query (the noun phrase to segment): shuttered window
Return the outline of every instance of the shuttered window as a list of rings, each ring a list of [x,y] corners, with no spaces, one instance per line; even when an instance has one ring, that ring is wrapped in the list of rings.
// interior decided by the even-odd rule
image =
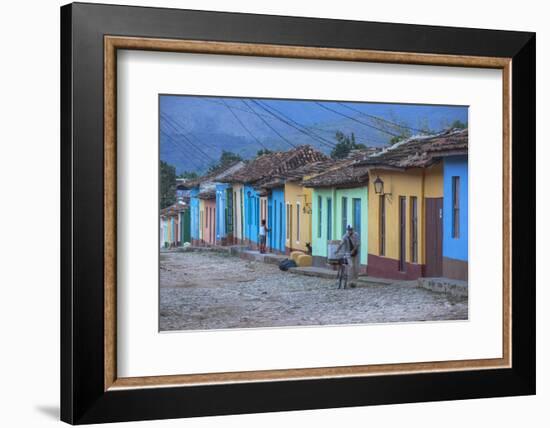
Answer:
[[[347,204],[347,197],[342,197],[342,208],[341,206],[342,211],[341,216],[342,214],[342,226],[341,233],[342,235],[346,233],[346,229],[348,222],[347,211],[348,213]]]
[[[460,215],[460,205],[459,200],[460,194],[459,196],[460,188],[460,176],[452,176],[452,210],[453,208],[452,217],[452,238],[460,238],[460,225],[459,221]]]
[[[385,196],[380,194],[379,199],[379,252],[380,256],[385,256],[386,230],[386,217]]]
[[[332,240],[332,200],[331,198],[327,198],[327,240]]]
[[[296,208],[296,241],[299,242],[300,240],[300,205],[301,204],[297,203]]]
[[[320,196],[318,196],[318,231],[317,229],[318,238],[321,238],[322,234],[322,197]]]
[[[411,213],[410,211],[411,233],[411,263],[418,263],[418,216],[417,197],[411,197],[410,199]]]

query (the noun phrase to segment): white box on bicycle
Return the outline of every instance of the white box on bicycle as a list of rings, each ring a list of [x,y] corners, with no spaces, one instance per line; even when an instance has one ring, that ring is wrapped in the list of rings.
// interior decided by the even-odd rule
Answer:
[[[344,255],[342,251],[338,252],[337,253],[338,248],[340,245],[341,241],[339,240],[330,240],[327,244],[327,259],[328,263],[337,263],[339,259],[343,257]]]

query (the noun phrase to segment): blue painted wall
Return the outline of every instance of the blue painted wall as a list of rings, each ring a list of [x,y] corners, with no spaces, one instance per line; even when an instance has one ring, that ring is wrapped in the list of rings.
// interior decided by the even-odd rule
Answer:
[[[444,159],[443,169],[444,175],[443,230],[444,228],[443,245],[443,256],[448,258],[466,261],[468,260],[468,156],[451,156]],[[453,216],[453,201],[452,184],[454,175],[460,177],[459,202],[460,211],[459,220],[459,237],[454,239],[452,234]]]
[[[268,227],[272,230],[268,235],[268,244],[270,248],[281,252],[285,252],[286,226],[286,214],[285,207],[284,188],[278,188],[272,190],[268,198],[268,208],[269,212],[268,221],[269,222]]]
[[[245,238],[253,242],[258,243],[259,225],[259,195],[252,186],[246,185],[244,187],[244,208],[245,212],[244,233]]]
[[[216,186],[216,240],[220,240],[227,237],[226,222],[225,218],[227,205],[227,191],[231,186],[225,183],[217,183]]]
[[[200,239],[199,230],[200,201],[198,200],[199,188],[197,187],[192,189],[191,188],[190,197],[191,221],[191,238],[196,240]]]

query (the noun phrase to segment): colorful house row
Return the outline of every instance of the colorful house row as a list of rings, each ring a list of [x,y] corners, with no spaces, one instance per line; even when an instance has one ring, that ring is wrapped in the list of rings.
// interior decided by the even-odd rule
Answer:
[[[190,206],[191,242],[195,245],[212,245],[233,243],[233,218],[230,214],[233,202],[231,187],[218,181],[244,167],[245,163],[241,161],[236,161],[218,168],[208,174],[185,184],[189,187]]]
[[[171,248],[179,246],[186,242],[191,242],[191,219],[189,205],[184,202],[177,202],[177,203],[165,208],[161,210],[160,217],[160,226],[159,239],[161,248]]]
[[[309,165],[328,160],[327,156],[309,146],[304,145],[285,152],[277,152],[263,155],[249,162],[245,167],[221,180],[231,187],[233,198],[232,205],[233,209],[232,224],[235,241],[255,247],[259,244],[259,231],[262,219],[270,230],[266,246],[273,252],[285,253],[295,249],[306,251],[311,244],[310,229],[311,191],[289,179],[289,174]]]
[[[276,174],[258,185],[266,199],[264,211],[267,211],[267,224],[271,232],[268,237],[268,247],[272,252],[287,253],[295,250],[310,254],[312,249],[312,228],[311,224],[312,204],[312,190],[303,185],[303,180],[324,170],[331,165],[332,161],[322,155],[317,157],[322,160],[307,163],[299,167]]]
[[[204,177],[190,191],[190,233],[194,243],[215,244],[241,243],[256,247],[261,221],[265,220],[269,230],[267,242],[270,251],[282,253],[298,250],[311,254],[314,265],[325,266],[329,241],[341,239],[349,223],[361,237],[360,260],[363,271],[372,276],[400,279],[413,279],[423,276],[441,276],[466,280],[468,275],[468,130],[451,130],[435,136],[411,138],[382,150],[368,149],[357,151],[344,160],[334,161],[308,146],[261,156],[228,172],[224,171]]]

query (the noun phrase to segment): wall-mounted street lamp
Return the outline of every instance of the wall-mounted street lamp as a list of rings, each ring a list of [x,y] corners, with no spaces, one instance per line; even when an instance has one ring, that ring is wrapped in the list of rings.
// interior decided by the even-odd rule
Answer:
[[[301,194],[297,196],[300,197],[302,197],[304,201],[302,210],[304,214],[311,214],[312,212],[312,210],[311,203],[308,203],[307,198],[307,194]]]
[[[383,194],[384,192],[384,183],[382,179],[378,176],[377,177],[373,183],[374,185],[375,193],[378,194]]]

